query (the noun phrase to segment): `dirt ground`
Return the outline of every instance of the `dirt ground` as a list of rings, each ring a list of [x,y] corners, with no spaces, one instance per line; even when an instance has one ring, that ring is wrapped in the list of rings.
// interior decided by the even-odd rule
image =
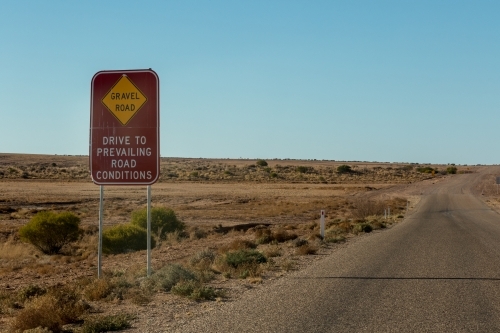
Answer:
[[[182,324],[199,314],[236,299],[243,293],[269,283],[316,260],[318,256],[333,251],[344,243],[328,243],[318,238],[320,211],[325,209],[327,225],[333,226],[344,221],[354,221],[359,204],[368,200],[380,202],[392,214],[384,221],[384,228],[402,221],[406,211],[418,202],[422,189],[453,175],[445,175],[446,166],[431,166],[438,170],[433,174],[416,171],[424,165],[388,163],[270,160],[267,166],[259,166],[255,160],[161,159],[162,177],[152,188],[152,205],[173,209],[180,220],[186,223],[190,237],[166,239],[151,251],[153,271],[173,262],[186,265],[195,254],[206,249],[217,251],[237,239],[255,240],[256,226],[260,225],[273,230],[284,228],[317,247],[315,255],[298,255],[293,242],[259,245],[257,249],[264,253],[276,253],[258,278],[230,278],[217,274],[209,285],[224,292],[224,297],[219,297],[214,301],[195,301],[168,293],[158,293],[145,304],[137,305],[127,299],[115,299],[90,303],[94,313],[104,314],[125,312],[134,315],[131,332],[161,331]],[[89,178],[88,157],[39,155],[0,154],[0,292],[13,294],[30,284],[45,287],[69,284],[82,277],[93,279],[97,274],[97,240],[99,201],[99,188]],[[43,210],[70,211],[80,217],[85,236],[71,248],[59,255],[46,256],[28,244],[20,242],[17,231],[38,212]],[[146,186],[104,186],[104,227],[130,222],[131,212],[146,206]],[[111,275],[117,272],[146,272],[146,251],[103,256],[103,271]],[[20,309],[0,310],[0,329],[5,332]],[[494,187],[481,188],[487,202],[499,204]],[[349,165],[353,171],[348,173],[338,173],[337,168],[341,165]],[[474,172],[478,167],[458,166],[458,172]],[[345,241],[370,234],[347,233]],[[194,237],[196,230],[203,230],[205,237]],[[380,212],[378,218],[381,222],[384,214]]]

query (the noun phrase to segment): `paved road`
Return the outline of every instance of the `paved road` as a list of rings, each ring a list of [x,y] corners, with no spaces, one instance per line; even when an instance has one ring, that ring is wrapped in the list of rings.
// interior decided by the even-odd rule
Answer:
[[[308,268],[263,288],[200,318],[181,328],[183,332],[500,332],[500,215],[490,209],[470,192],[471,187],[480,180],[481,174],[453,176],[427,191],[418,205],[405,221],[389,230],[363,237],[340,248]]]

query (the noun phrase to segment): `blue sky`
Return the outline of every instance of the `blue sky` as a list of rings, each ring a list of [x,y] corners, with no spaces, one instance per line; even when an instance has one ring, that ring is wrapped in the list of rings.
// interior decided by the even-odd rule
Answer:
[[[0,1],[0,143],[0,152],[81,155],[88,155],[91,77],[100,70],[151,68],[160,76],[161,116],[161,156],[223,158],[281,158],[434,163],[499,164],[500,114],[500,1],[241,1]]]

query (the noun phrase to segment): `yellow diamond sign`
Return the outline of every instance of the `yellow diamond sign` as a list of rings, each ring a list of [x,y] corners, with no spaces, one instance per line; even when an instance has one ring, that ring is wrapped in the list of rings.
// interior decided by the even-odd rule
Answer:
[[[106,107],[116,118],[122,125],[126,125],[147,101],[147,97],[133,83],[127,75],[123,75],[103,98],[102,102]]]

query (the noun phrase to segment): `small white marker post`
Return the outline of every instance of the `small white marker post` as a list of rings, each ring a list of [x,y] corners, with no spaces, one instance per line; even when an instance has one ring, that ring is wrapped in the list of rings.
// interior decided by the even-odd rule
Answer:
[[[321,210],[320,225],[320,236],[321,236],[323,240],[325,236],[325,211],[323,210]]]
[[[147,187],[147,276],[150,277],[151,275],[151,187],[149,184]]]

